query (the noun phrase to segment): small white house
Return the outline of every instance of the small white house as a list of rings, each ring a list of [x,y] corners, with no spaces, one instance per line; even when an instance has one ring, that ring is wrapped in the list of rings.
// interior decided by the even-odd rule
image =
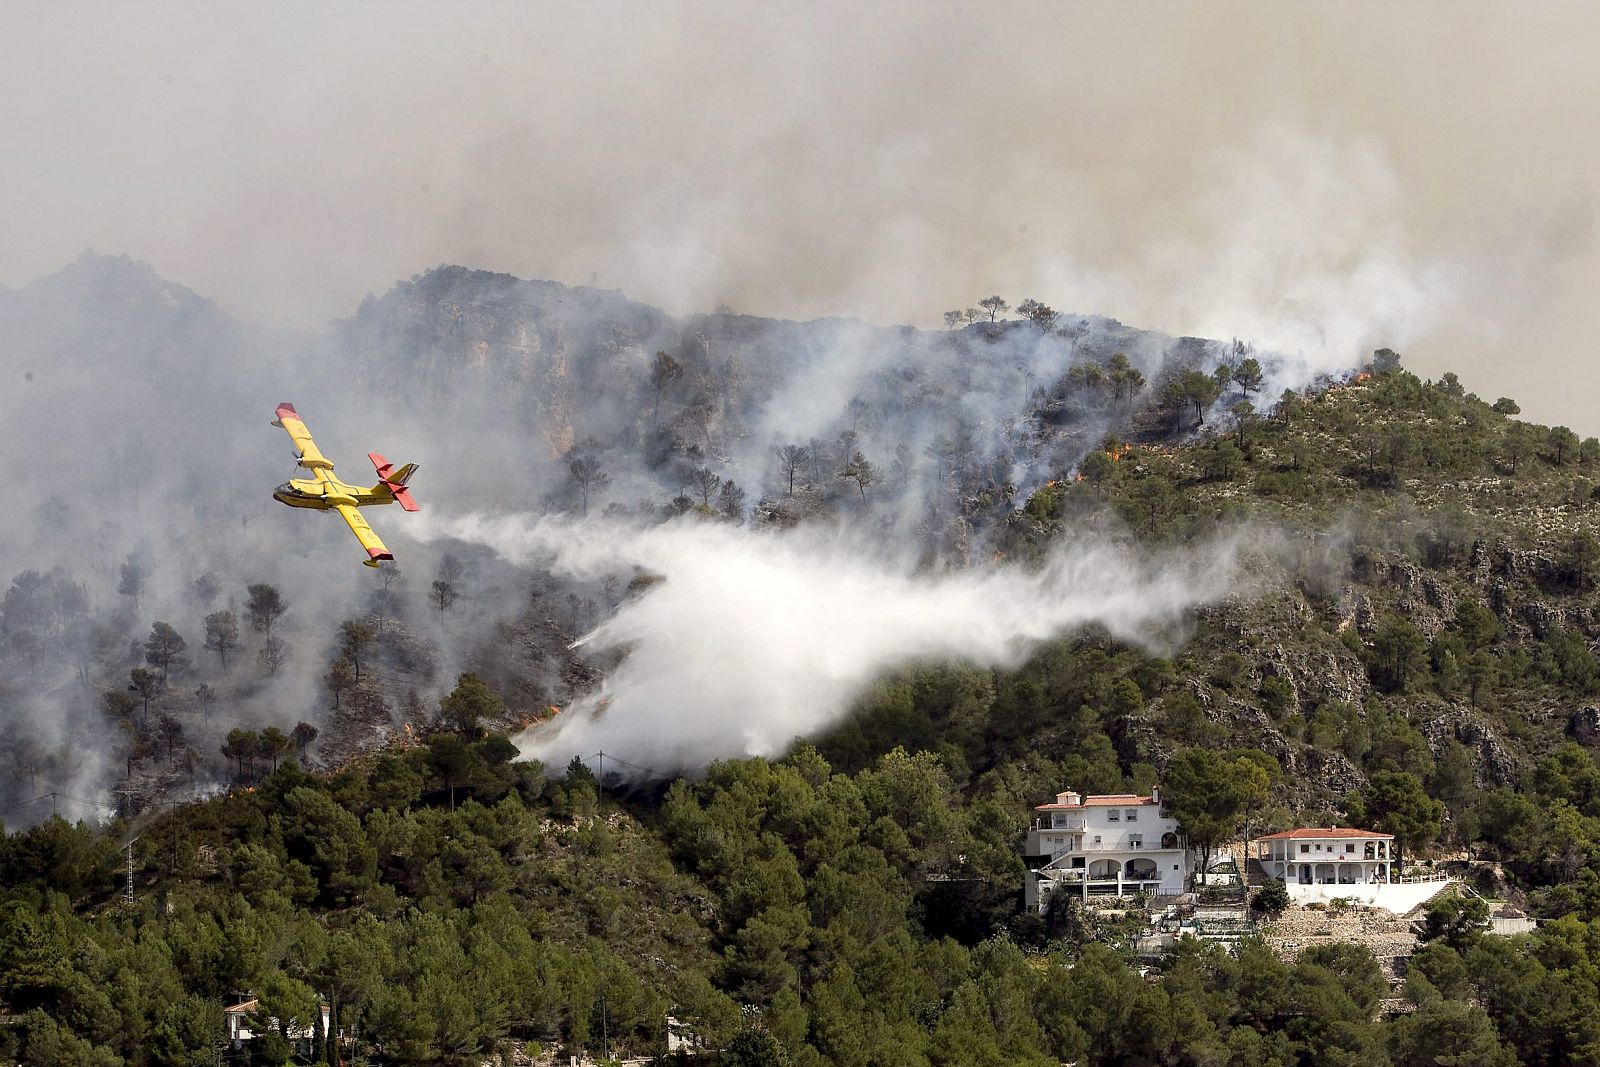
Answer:
[[[1449,880],[1444,877],[1403,880],[1395,868],[1394,835],[1352,828],[1322,827],[1293,829],[1255,839],[1257,856],[1267,877],[1284,881],[1291,899],[1298,903],[1344,898],[1384,908],[1401,915],[1435,895]]]
[[[235,1049],[255,1038],[257,1034],[251,1024],[252,1017],[259,1014],[259,1003],[257,999],[249,998],[224,1009],[228,1043]],[[314,1022],[303,1023],[291,1019],[286,1032],[287,1039],[292,1042],[309,1042],[315,1039]],[[322,1032],[327,1035],[331,1021],[329,1005],[323,1001],[320,1005]],[[279,1025],[277,1018],[270,1018],[268,1022],[269,1029],[276,1030]]]
[[[705,1043],[689,1025],[670,1015],[666,1017],[667,1037],[667,1050],[670,1055],[682,1054],[687,1055],[696,1055],[705,1050]]]
[[[1188,850],[1174,819],[1162,813],[1158,789],[1147,796],[1128,794],[1086,796],[1069,789],[1058,794],[1054,802],[1036,806],[1037,818],[1027,837],[1026,854],[1029,870],[1025,887],[1025,905],[1043,915],[1053,894],[1067,890],[1086,899],[1092,895],[1124,896],[1144,892],[1156,895],[1174,895],[1184,892],[1189,870]]]
[[[1298,828],[1256,838],[1258,857],[1266,874],[1291,886],[1334,885],[1361,885],[1390,882],[1393,835],[1349,828]]]

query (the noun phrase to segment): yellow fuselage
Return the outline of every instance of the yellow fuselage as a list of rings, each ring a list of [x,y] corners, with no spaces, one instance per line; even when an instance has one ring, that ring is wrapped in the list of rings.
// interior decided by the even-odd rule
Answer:
[[[340,505],[357,507],[393,503],[395,498],[381,483],[374,486],[353,486],[339,480],[325,470],[315,470],[313,478],[288,480],[273,491],[274,498],[291,506],[325,510],[331,510]]]

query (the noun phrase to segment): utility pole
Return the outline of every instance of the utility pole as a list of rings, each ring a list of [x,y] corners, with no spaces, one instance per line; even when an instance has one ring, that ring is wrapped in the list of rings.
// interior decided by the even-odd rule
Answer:
[[[124,893],[124,903],[131,910],[134,903],[133,860],[132,846],[136,838],[130,838],[126,845],[126,879]]]
[[[602,1051],[604,1059],[610,1061],[609,1050],[608,1023],[607,1008],[605,995],[602,991],[600,1001],[602,1020],[602,1032],[603,1036]]]
[[[603,816],[604,782],[604,755],[603,750],[599,750],[597,758],[598,762],[597,785],[597,812]]]

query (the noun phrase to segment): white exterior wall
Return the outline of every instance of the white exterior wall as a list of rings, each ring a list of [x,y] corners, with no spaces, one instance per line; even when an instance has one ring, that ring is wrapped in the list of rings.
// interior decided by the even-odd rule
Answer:
[[[1046,859],[1029,876],[1024,897],[1028,906],[1042,912],[1052,894],[1066,891],[1081,896],[1113,894],[1128,895],[1152,888],[1162,896],[1186,891],[1189,870],[1188,853],[1178,834],[1176,820],[1162,816],[1159,804],[1132,802],[1116,806],[1093,804],[1040,812],[1037,827],[1028,836],[1027,854]]]
[[[1040,813],[1041,826],[1029,834],[1029,854],[1051,856],[1066,849],[1099,850],[1153,851],[1160,849],[1166,834],[1179,835],[1176,819],[1161,816],[1158,804],[1112,808],[1095,805],[1067,811],[1052,811]]]
[[[225,1019],[229,1042],[236,1044],[253,1040],[257,1035],[250,1026],[250,1016],[253,1010],[249,1012],[225,1010]],[[287,1032],[288,1040],[312,1040],[315,1036],[314,1028],[292,1020]],[[323,1033],[328,1033],[331,1023],[331,1008],[325,1004],[320,1007]],[[268,1023],[270,1029],[276,1030],[280,1027],[277,1018],[269,1018]]]
[[[1404,914],[1433,897],[1449,883],[1447,878],[1395,882],[1393,838],[1372,835],[1368,837],[1310,837],[1259,839],[1256,843],[1258,857],[1266,876],[1283,880],[1291,900],[1300,904],[1343,899]]]
[[[1162,832],[1176,832],[1176,820],[1161,818],[1158,806],[1148,805],[1139,807],[1116,808],[1095,806],[1086,808],[1087,824],[1084,836],[1085,848],[1136,849],[1134,838],[1142,838],[1142,847],[1148,849],[1159,848]],[[1114,812],[1117,820],[1111,820]]]
[[[1374,836],[1361,838],[1272,838],[1257,840],[1257,855],[1267,876],[1285,881],[1287,885],[1359,885],[1390,882],[1393,857],[1392,838]]]
[[[1330,902],[1336,899],[1343,899],[1387,910],[1397,915],[1404,915],[1419,905],[1433,898],[1449,884],[1451,879],[1440,877],[1426,881],[1398,883],[1372,883],[1352,885],[1326,884],[1300,884],[1286,885],[1290,898],[1294,903]]]

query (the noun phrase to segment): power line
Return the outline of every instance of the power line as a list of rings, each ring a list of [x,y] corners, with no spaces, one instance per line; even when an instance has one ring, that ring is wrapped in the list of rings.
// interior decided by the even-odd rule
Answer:
[[[644,774],[648,777],[669,781],[678,776],[674,773],[666,773],[653,768],[631,762],[615,755],[600,751],[593,755],[579,758],[585,764],[594,759],[597,763],[597,780],[603,783],[604,763],[607,760]]]
[[[102,802],[97,800],[92,800],[87,798],[77,797],[71,794],[57,791],[49,795],[58,796],[82,805],[93,807],[98,807],[102,806]]]
[[[36,803],[49,797],[49,794],[44,794],[0,811],[0,815],[8,815],[27,808]]]
[[[52,801],[52,815],[59,815],[59,800],[64,800],[96,810],[102,806],[102,802],[95,800],[80,797],[58,790],[52,790],[6,809],[0,811],[0,815],[8,815],[26,808],[41,801],[48,799]]]

